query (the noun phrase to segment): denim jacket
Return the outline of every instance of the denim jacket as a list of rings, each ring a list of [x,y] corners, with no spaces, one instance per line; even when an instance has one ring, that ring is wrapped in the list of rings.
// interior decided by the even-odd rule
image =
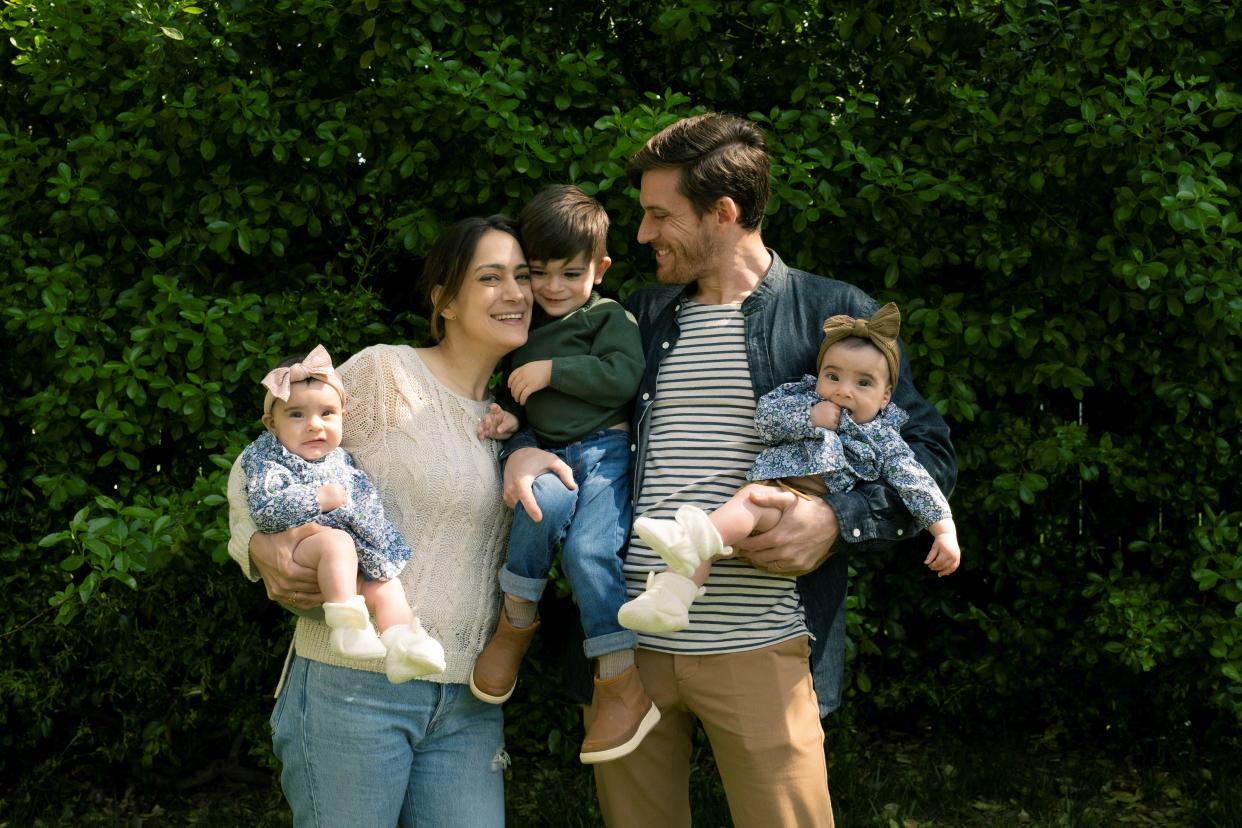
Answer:
[[[815,373],[824,320],[834,314],[870,317],[879,305],[861,290],[849,284],[787,267],[774,251],[768,273],[742,304],[749,367],[756,400],[777,386]],[[914,536],[920,530],[895,491],[881,482],[861,483],[848,492],[824,495],[836,513],[841,532],[833,553],[821,567],[797,580],[812,640],[811,669],[822,717],[841,705],[846,633],[845,607],[848,553],[873,551]],[[640,491],[656,383],[661,362],[678,340],[677,314],[682,302],[695,293],[695,285],[650,285],[638,290],[624,303],[639,323],[646,365],[634,404],[631,451],[633,477],[631,490],[636,501]],[[891,399],[910,416],[901,434],[926,469],[948,498],[955,484],[957,469],[948,427],[940,415],[915,389],[903,347],[899,381]],[[535,444],[529,435],[519,434],[509,441],[502,454]]]

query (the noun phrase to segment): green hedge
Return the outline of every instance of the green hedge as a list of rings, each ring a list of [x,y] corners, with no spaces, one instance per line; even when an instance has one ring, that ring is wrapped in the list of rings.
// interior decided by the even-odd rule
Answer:
[[[623,163],[648,135],[679,116],[709,108],[753,115],[771,136],[777,182],[764,236],[791,264],[852,280],[881,299],[899,301],[917,383],[950,420],[962,467],[954,502],[966,555],[964,572],[940,582],[921,569],[922,544],[852,561],[850,710],[1019,722],[1035,728],[1234,726],[1242,712],[1242,549],[1238,546],[1240,257],[1237,200],[1242,22],[1231,2],[872,2],[482,3],[388,0],[170,4],[29,0],[0,7],[0,306],[4,325],[0,553],[0,775],[31,780],[54,771],[78,780],[118,767],[175,777],[240,744],[267,762],[265,703],[287,640],[284,619],[226,558],[223,489],[227,465],[258,429],[258,378],[278,356],[321,340],[339,357],[376,341],[422,341],[427,327],[412,287],[423,253],[442,227],[462,215],[515,210],[543,184],[572,179],[603,200],[615,219],[607,287],[623,295],[651,278],[650,255],[632,241],[639,216]],[[560,698],[532,699],[510,736],[560,749],[577,725]]]

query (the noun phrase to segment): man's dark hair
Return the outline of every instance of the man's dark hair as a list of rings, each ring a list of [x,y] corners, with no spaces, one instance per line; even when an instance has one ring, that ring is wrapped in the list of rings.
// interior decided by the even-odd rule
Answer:
[[[631,160],[627,171],[631,185],[639,189],[644,171],[656,168],[677,168],[681,170],[678,191],[689,199],[698,215],[702,216],[722,197],[729,196],[738,206],[741,212],[739,223],[748,230],[759,230],[770,193],[770,162],[763,133],[754,123],[738,116],[719,113],[706,113],[678,121],[653,136]]]
[[[517,219],[527,260],[546,261],[574,258],[585,253],[593,262],[606,255],[606,241],[610,220],[602,205],[575,185],[557,185],[544,188],[526,204]]]

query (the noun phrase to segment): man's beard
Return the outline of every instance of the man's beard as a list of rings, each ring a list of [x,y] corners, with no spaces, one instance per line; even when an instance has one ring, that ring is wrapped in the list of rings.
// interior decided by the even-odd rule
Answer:
[[[702,278],[712,259],[711,243],[705,233],[699,233],[683,247],[672,251],[672,259],[671,266],[657,270],[657,278],[662,284],[677,285],[688,284]]]

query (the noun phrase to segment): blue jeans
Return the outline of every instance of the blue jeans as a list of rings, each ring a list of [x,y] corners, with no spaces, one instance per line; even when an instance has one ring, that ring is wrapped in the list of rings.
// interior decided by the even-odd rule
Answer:
[[[396,685],[389,683],[385,675],[329,665],[295,656],[271,717],[274,750],[282,764],[281,783],[297,828],[369,827],[460,826],[464,828],[504,826],[503,770],[509,761],[504,751],[502,708],[476,700],[465,685],[415,680]]]
[[[498,578],[504,592],[529,601],[538,601],[544,590],[555,551],[562,546],[561,566],[570,583],[586,636],[583,648],[588,659],[636,647],[636,633],[619,625],[616,612],[627,599],[620,550],[629,534],[632,510],[629,475],[629,432],[611,429],[596,432],[564,448],[548,449],[571,467],[578,489],[570,491],[555,474],[548,473],[535,478],[533,490],[544,517],[538,524],[530,520],[520,503],[515,510],[508,549],[508,559]]]

